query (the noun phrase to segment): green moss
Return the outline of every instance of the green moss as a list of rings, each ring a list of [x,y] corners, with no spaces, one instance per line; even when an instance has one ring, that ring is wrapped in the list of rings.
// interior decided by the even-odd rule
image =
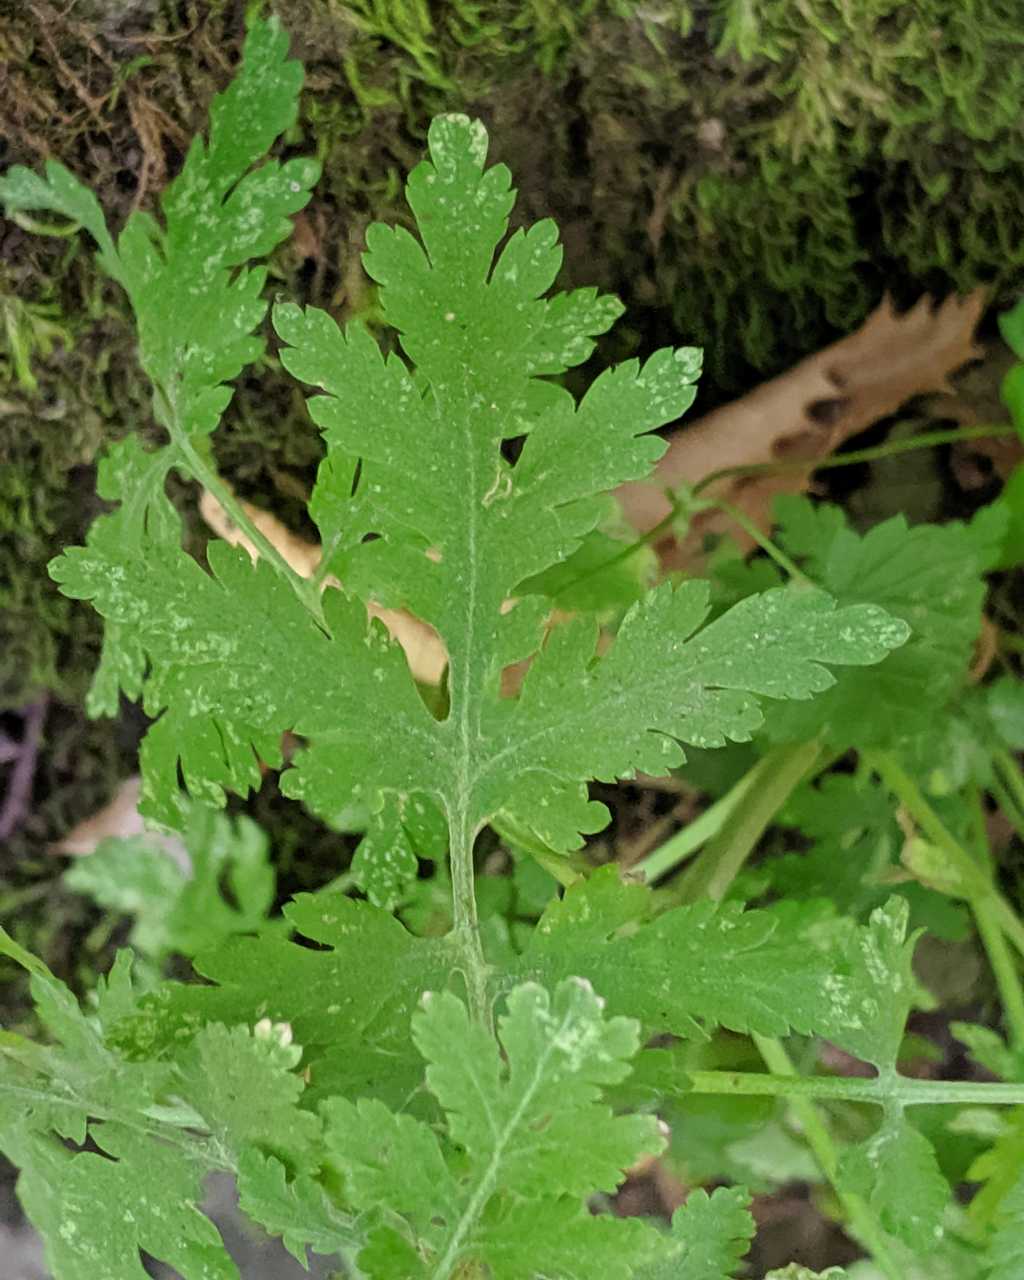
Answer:
[[[70,282],[74,267],[52,260],[50,244],[39,255],[28,251],[15,280],[0,278],[0,310],[6,317],[6,351],[0,346],[0,402],[2,406],[0,496],[0,708],[21,706],[42,687],[74,701],[82,695],[87,669],[94,662],[100,629],[87,610],[57,593],[44,568],[63,538],[76,538],[97,508],[91,464],[101,444],[117,431],[113,396],[127,407],[133,400],[129,387],[140,379],[127,360],[118,369],[103,353],[104,340],[126,347],[116,316],[106,317],[92,311],[80,294],[60,302],[47,295],[55,280]],[[78,280],[99,283],[90,266]]]

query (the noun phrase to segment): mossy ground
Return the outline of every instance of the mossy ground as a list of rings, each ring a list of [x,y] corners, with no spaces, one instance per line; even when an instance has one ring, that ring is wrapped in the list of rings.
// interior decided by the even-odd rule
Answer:
[[[485,118],[495,155],[510,165],[522,193],[516,218],[555,217],[566,241],[565,284],[593,283],[622,295],[628,314],[602,359],[672,341],[704,344],[708,357],[700,408],[727,398],[858,324],[887,288],[901,298],[988,283],[996,296],[1011,297],[1024,275],[1024,123],[1024,16],[1016,0],[763,0],[662,0],[450,0],[275,0],[308,77],[301,118],[284,148],[319,155],[325,171],[316,196],[272,265],[272,289],[340,312],[373,311],[373,297],[357,259],[369,221],[402,219],[401,178],[420,156],[428,120],[438,110],[465,110]],[[58,595],[44,566],[63,545],[80,541],[99,505],[93,493],[94,461],[106,441],[152,425],[125,299],[97,271],[85,238],[1,222],[0,253],[0,709],[15,713],[42,690],[52,693],[46,753],[77,762],[60,784],[40,774],[31,829],[12,845],[4,869],[101,803],[131,756],[119,726],[85,722],[81,702],[98,653],[99,626],[91,610]],[[152,209],[236,59],[245,20],[243,0],[79,0],[0,0],[0,57],[8,68],[0,95],[0,162],[33,165],[56,156],[94,187],[114,227],[135,207]],[[302,529],[303,503],[320,450],[297,390],[281,377],[272,356],[243,379],[216,444],[221,469],[233,484]],[[270,804],[266,814],[294,844],[295,815]]]

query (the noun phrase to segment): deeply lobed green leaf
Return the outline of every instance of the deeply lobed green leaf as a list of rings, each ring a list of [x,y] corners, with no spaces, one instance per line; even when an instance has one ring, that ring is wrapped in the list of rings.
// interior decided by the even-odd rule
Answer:
[[[452,994],[429,995],[414,1020],[413,1036],[427,1063],[426,1084],[446,1113],[448,1142],[442,1147],[430,1126],[372,1100],[331,1099],[325,1106],[328,1147],[344,1181],[346,1198],[377,1221],[359,1263],[370,1273],[446,1280],[467,1263],[486,1264],[492,1280],[509,1280],[535,1274],[556,1274],[570,1280],[596,1274],[629,1277],[631,1247],[657,1248],[657,1239],[637,1223],[591,1218],[580,1197],[597,1189],[612,1190],[641,1152],[655,1152],[663,1145],[652,1117],[614,1117],[600,1101],[601,1087],[623,1079],[638,1046],[637,1023],[621,1018],[605,1018],[590,985],[570,978],[552,996],[535,984],[523,984],[510,993],[496,1040]]]
[[[23,1169],[17,1188],[28,1218],[45,1239],[48,1264],[59,1280],[94,1280],[101,1275],[116,1280],[147,1280],[139,1249],[173,1266],[184,1280],[239,1280],[239,1272],[224,1247],[215,1225],[201,1213],[204,1165],[182,1147],[166,1147],[117,1124],[92,1126],[91,1134],[102,1150],[71,1153],[53,1140],[34,1133],[7,1145],[7,1150]]]
[[[601,518],[604,491],[645,474],[665,446],[649,432],[680,415],[693,400],[698,352],[665,350],[604,372],[579,403],[548,378],[585,359],[619,307],[588,289],[545,299],[561,259],[549,222],[503,239],[512,195],[503,166],[485,168],[486,134],[463,117],[443,117],[430,130],[430,158],[410,176],[408,192],[422,242],[403,230],[371,229],[367,264],[410,363],[387,356],[357,321],[343,331],[324,313],[283,304],[274,311],[286,368],[325,391],[310,402],[328,449],[311,505],[349,589],[407,609],[436,629],[449,654],[450,713],[437,721],[418,698],[398,648],[367,622],[360,606],[329,590],[321,612],[272,568],[213,545],[209,575],[181,551],[161,485],[169,461],[124,454],[107,487],[123,506],[53,569],[68,594],[92,600],[113,629],[98,700],[108,707],[115,688],[144,689],[146,709],[159,718],[144,747],[146,813],[173,826],[179,766],[192,794],[218,804],[225,788],[246,791],[258,778],[254,753],[277,763],[276,737],[289,728],[308,741],[285,788],[325,816],[362,801],[393,849],[402,846],[402,833],[376,816],[387,806],[437,805],[463,842],[489,820],[508,820],[556,850],[569,850],[606,818],[583,794],[585,780],[663,771],[682,760],[679,740],[706,746],[747,739],[762,720],[757,698],[807,698],[832,683],[824,664],[874,663],[906,639],[906,627],[868,604],[837,611],[825,595],[796,591],[753,597],[699,633],[708,607],[705,587],[662,588],[632,608],[609,654],[596,657],[597,633],[583,620],[553,632],[516,700],[501,696],[501,671],[539,649],[548,603],[543,595],[516,596],[518,585],[571,556]],[[210,257],[175,278],[217,282],[226,267],[267,250],[295,182],[278,182],[273,165],[242,176],[288,113],[270,109],[236,145],[224,133],[249,90],[243,76],[215,113],[208,149],[198,143],[165,203],[167,264],[196,251],[197,228],[211,224]],[[212,425],[240,351],[233,337],[207,365],[191,365],[185,320],[172,291],[153,340],[141,310],[144,358],[167,403],[159,410],[187,462],[191,435]],[[236,236],[235,206],[264,181],[283,195],[252,234]],[[406,851],[374,893],[388,901],[413,870]],[[161,286],[160,261],[141,252],[131,261],[150,291]],[[258,314],[233,294],[235,333],[248,334]],[[262,73],[289,76],[269,36]],[[337,672],[311,699],[308,672]],[[501,446],[517,436],[524,440],[514,465]]]
[[[939,1170],[934,1150],[926,1138],[901,1115],[888,1119],[872,1137],[844,1150],[837,1179],[841,1188],[863,1197],[875,1213],[884,1228],[920,1255],[929,1253],[940,1242],[943,1232],[942,1219],[949,1200],[950,1188]]]
[[[310,1070],[310,1099],[339,1094],[376,1096],[398,1106],[418,1085],[422,1068],[410,1038],[410,1021],[424,990],[444,990],[451,973],[454,956],[443,940],[416,939],[390,914],[339,894],[327,896],[301,895],[284,910],[289,924],[313,945],[299,945],[279,937],[236,938],[196,961],[197,971],[216,985],[165,984],[142,1001],[140,1011],[113,1028],[113,1043],[132,1057],[160,1056],[187,1042],[208,1022],[252,1025],[264,1018],[291,1027]]]

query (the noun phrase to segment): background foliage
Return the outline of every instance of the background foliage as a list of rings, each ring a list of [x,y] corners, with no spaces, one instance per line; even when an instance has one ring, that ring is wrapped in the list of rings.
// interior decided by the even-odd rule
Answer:
[[[282,161],[315,150],[327,177],[271,271],[280,292],[379,324],[377,293],[357,264],[369,220],[404,221],[398,178],[421,152],[426,118],[438,109],[467,108],[489,122],[495,153],[522,176],[521,222],[552,211],[567,229],[566,285],[595,281],[625,296],[633,324],[601,348],[584,381],[611,359],[679,340],[707,345],[710,371],[703,408],[855,325],[886,286],[897,294],[987,281],[1004,297],[1018,284],[1020,231],[1009,188],[1002,220],[997,175],[1013,163],[1017,144],[1014,18],[995,6],[855,5],[752,6],[746,3],[648,8],[630,4],[409,7],[372,3],[278,5],[311,74],[301,117],[277,150]],[[5,390],[3,504],[7,645],[3,700],[15,711],[48,690],[56,694],[46,751],[76,789],[83,677],[95,664],[98,636],[90,615],[55,597],[41,566],[65,542],[77,542],[101,503],[91,497],[97,449],[150,417],[127,316],[116,294],[97,278],[74,238],[36,239],[31,216],[4,225]],[[115,225],[131,210],[151,208],[230,67],[241,26],[240,5],[134,6],[113,17],[84,3],[65,15],[41,2],[10,16],[0,33],[13,51],[9,161],[58,155],[99,188]],[[307,530],[303,505],[319,450],[272,348],[241,389],[217,445],[219,466],[232,483]],[[971,579],[954,612],[966,622],[946,682],[930,680],[930,700],[944,709],[959,688],[980,602],[980,573],[990,562],[983,528],[932,527],[930,550],[892,521],[863,538],[864,574],[851,558],[857,535],[824,506],[808,543],[810,511],[782,512],[782,545],[818,579],[829,579],[833,536],[854,569],[833,589],[852,603],[877,595],[861,581],[880,542],[891,540],[886,566],[913,552],[939,573],[943,553]],[[262,916],[276,890],[258,839],[249,853],[203,869],[208,881],[228,891],[212,933],[226,939]],[[868,1199],[880,1161],[893,1188],[902,1186],[909,1132],[924,1151],[928,1141],[893,1113],[875,1139],[856,1133],[840,1170],[840,1193]],[[89,808],[131,755],[133,729],[123,724],[90,730],[85,776]],[[884,1220],[885,1229],[911,1243],[942,1215],[945,1184]],[[963,936],[963,913],[910,885],[907,904],[941,937]],[[154,959],[195,946],[173,913],[154,934],[140,914],[135,934]],[[887,720],[855,742],[889,788],[899,792]],[[860,702],[854,677],[829,702],[829,743],[847,746],[843,696]],[[928,646],[928,600],[904,600],[900,583],[890,585],[894,610],[913,613],[920,645]],[[812,905],[821,889],[781,864],[776,886]],[[28,837],[37,844],[53,818],[53,793],[45,788]],[[810,735],[798,711],[776,725],[781,742]],[[181,504],[189,547],[203,553],[190,495]],[[769,1034],[786,1028],[750,1021],[740,1009],[724,1025]],[[161,900],[186,891],[173,875],[148,891]],[[957,1182],[964,1171],[943,1147],[944,1172]],[[938,890],[981,900],[971,882]],[[817,834],[846,843],[847,825]],[[863,916],[876,904],[856,899],[850,911]],[[73,794],[55,830],[76,815]],[[186,1061],[193,1084],[208,1075]]]

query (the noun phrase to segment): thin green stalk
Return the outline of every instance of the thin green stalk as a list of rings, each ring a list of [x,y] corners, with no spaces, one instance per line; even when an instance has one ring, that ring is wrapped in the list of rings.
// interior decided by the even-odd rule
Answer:
[[[1024,1083],[992,1084],[986,1082],[923,1080],[897,1075],[883,1084],[876,1078],[828,1076],[804,1076],[783,1071],[777,1065],[781,1060],[773,1052],[772,1073],[701,1070],[687,1071],[691,1092],[702,1094],[731,1094],[745,1096],[780,1096],[862,1103],[883,1107],[894,1102],[902,1106],[950,1104],[983,1106],[988,1104],[1014,1106],[1024,1103]],[[765,1046],[764,1037],[754,1037],[760,1051]]]
[[[1024,992],[1018,965],[1008,945],[998,919],[988,899],[982,899],[971,903],[976,926],[996,981],[1004,1011],[1006,1028],[1011,1046],[1019,1050],[1024,1048]]]
[[[466,814],[462,812],[449,812],[451,886],[452,890],[453,925],[450,937],[457,958],[456,962],[465,979],[470,1009],[482,1021],[489,1025],[492,1019],[487,989],[488,968],[481,946],[475,889],[475,873],[473,851],[476,833],[469,825]]]
[[[356,877],[350,870],[346,870],[335,877],[316,891],[318,894],[325,895],[333,893],[347,894],[356,884]]]
[[[978,933],[996,981],[1003,1007],[1007,1033],[1013,1048],[1024,1048],[1024,988],[1018,967],[991,908],[989,894],[970,901]],[[985,814],[980,790],[975,784],[971,794],[971,807],[974,841],[979,856],[991,876],[994,870],[991,846],[988,838]]]
[[[674,498],[667,515],[637,539],[624,546],[621,551],[573,579],[569,585],[574,587],[628,559],[639,550],[658,541],[662,535],[670,531],[675,520],[691,495]],[[773,542],[736,506],[723,499],[707,501],[704,505],[718,507],[739,525],[779,566],[787,576],[797,581],[806,583],[810,581],[794,562]]]
[[[175,401],[160,384],[154,382],[154,403],[156,416],[167,432],[191,475],[215,498],[225,512],[259,552],[289,584],[303,605],[323,629],[327,629],[318,585],[304,578],[294,570],[274,544],[258,529],[241,504],[210,463],[202,457],[183,428]]]
[[[782,570],[791,580],[809,585],[811,581],[787,555],[769,538],[756,525],[739,507],[723,499],[715,499],[712,503],[730,517]]]
[[[331,560],[341,540],[342,535],[339,531],[333,535],[329,542],[323,545],[321,549],[321,557],[309,581],[319,592],[322,588],[327,577]]]
[[[43,898],[53,891],[53,880],[44,880],[22,888],[9,890],[0,896],[0,918],[10,914],[27,904]]]
[[[1014,909],[1000,893],[992,892],[989,904],[994,918],[1013,947],[1024,957],[1024,924]]]
[[[621,550],[595,566],[571,579],[564,589],[573,588],[627,560],[645,547],[654,544],[665,534],[669,532],[683,505],[679,499],[673,501],[669,513],[638,538],[624,545]]]
[[[968,891],[983,894],[990,889],[989,879],[977,862],[947,829],[915,781],[893,754],[886,751],[874,750],[865,753],[865,763],[879,775],[883,782],[928,838],[948,855],[953,868],[959,875]]]
[[[993,922],[998,926],[1015,949],[1024,957],[1024,923],[994,884],[989,871],[980,867],[978,863],[947,829],[914,780],[890,752],[876,750],[865,753],[865,763],[877,772],[885,784],[928,838],[946,853],[952,868],[958,875],[973,908],[978,901],[985,904]]]
[[[1019,816],[1024,814],[1024,775],[1012,754],[1008,750],[1002,749],[993,752],[992,759],[996,770],[1001,776],[1002,782],[1012,798],[1015,808],[1015,813]]]
[[[792,746],[774,747],[755,765],[748,775],[752,780],[739,802],[727,815],[718,832],[683,876],[678,890],[683,902],[693,902],[706,897],[717,900],[722,898],[780,808],[799,784],[818,764],[823,750],[821,742],[816,740]]]
[[[217,501],[236,526],[240,529],[259,552],[280,574],[289,584],[300,601],[322,628],[326,630],[326,622],[318,585],[304,578],[294,570],[278,549],[256,526],[245,511],[242,505],[216,472],[199,454],[189,440],[181,433],[175,432],[174,439],[191,474]]]
[[[717,481],[734,477],[782,474],[825,470],[878,460],[926,448],[976,439],[1017,435],[1016,427],[994,425],[923,433],[908,440],[898,441],[811,461],[799,460],[746,465],[719,469],[702,478],[685,495],[672,499],[670,511],[650,529],[607,560],[579,575],[568,585],[575,586],[624,561],[646,546],[652,545],[668,532],[684,507],[695,496]]]
[[[810,1097],[797,1093],[790,1098],[789,1105],[799,1122],[806,1140],[820,1167],[833,1188],[847,1216],[853,1233],[868,1251],[877,1265],[889,1280],[904,1280],[902,1267],[894,1255],[889,1241],[867,1202],[861,1196],[843,1189],[838,1183],[839,1155],[824,1117]],[[766,1065],[773,1074],[787,1079],[792,1086],[800,1079],[786,1050],[779,1040],[754,1035],[754,1041]]]
[[[82,228],[83,223],[73,222],[58,225],[41,221],[20,210],[10,210],[5,213],[5,217],[26,231],[34,235],[46,236],[55,238],[68,239],[77,235]]]
[[[1008,820],[1019,838],[1024,839],[1024,810],[1019,809],[1012,795],[994,773],[987,783],[987,789],[995,800],[1004,817]]]

